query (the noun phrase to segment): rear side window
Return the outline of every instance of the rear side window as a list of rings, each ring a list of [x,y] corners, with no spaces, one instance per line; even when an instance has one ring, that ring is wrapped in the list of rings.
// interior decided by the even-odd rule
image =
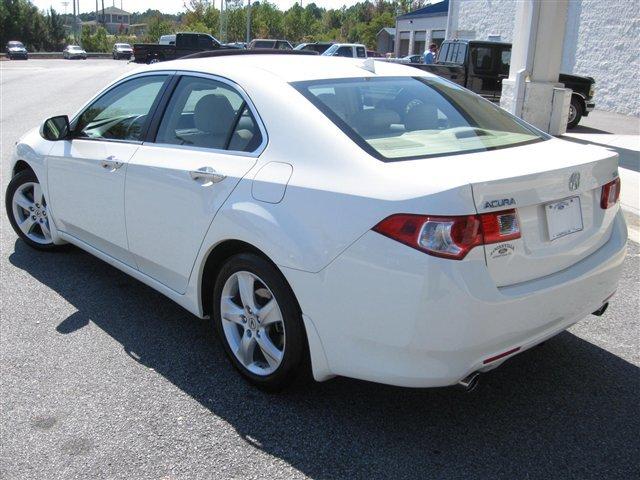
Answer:
[[[365,58],[366,56],[366,52],[364,48],[362,47],[356,47],[356,51],[358,59],[359,58]]]
[[[255,151],[262,142],[262,136],[257,123],[251,111],[241,95],[229,85],[218,81],[198,77],[184,76],[180,80],[168,104],[156,137],[156,143],[191,146],[203,148],[249,152]]]
[[[253,44],[253,48],[274,48],[274,42],[270,41],[257,41]]]
[[[380,160],[404,160],[499,149],[542,140],[546,138],[500,108],[463,88],[441,79],[417,77],[369,77],[365,78],[334,79],[297,82],[292,85],[317,107],[346,134],[367,152]]]

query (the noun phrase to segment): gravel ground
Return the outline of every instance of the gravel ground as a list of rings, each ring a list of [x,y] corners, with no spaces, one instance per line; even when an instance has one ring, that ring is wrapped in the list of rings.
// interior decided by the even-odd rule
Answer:
[[[279,395],[267,395],[247,386],[230,367],[220,346],[210,338],[206,324],[152,290],[76,248],[50,255],[30,250],[11,231],[2,206],[0,270],[1,274],[0,375],[1,434],[0,479],[136,478],[141,479],[260,478],[418,478],[637,478],[640,473],[640,394],[639,245],[630,243],[623,280],[608,312],[601,318],[592,316],[538,348],[527,351],[484,377],[478,390],[470,395],[454,389],[413,390],[388,387],[341,378],[321,384],[301,385]],[[73,112],[98,88],[134,66],[109,60],[65,61],[30,60],[0,64],[2,192],[7,185],[10,150],[20,134],[47,116]]]

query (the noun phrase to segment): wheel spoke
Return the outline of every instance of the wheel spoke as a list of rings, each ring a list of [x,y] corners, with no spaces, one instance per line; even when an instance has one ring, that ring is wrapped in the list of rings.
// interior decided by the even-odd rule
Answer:
[[[250,332],[245,332],[242,337],[238,348],[237,355],[240,360],[245,366],[249,366],[253,361],[253,356],[256,344],[255,336],[251,335],[249,336]]]
[[[245,307],[249,307],[252,311],[256,311],[254,289],[254,280],[253,276],[246,272],[239,272],[236,274],[238,282],[238,288],[243,306]]]
[[[229,297],[228,297],[223,300],[222,305],[222,318],[228,321],[244,326],[245,322],[244,322],[242,317],[245,311],[239,306],[234,303]]]
[[[27,216],[19,225],[19,227],[24,234],[27,235],[30,233],[33,226],[35,222],[32,218],[31,216]]]
[[[47,222],[46,220],[39,224],[43,234],[43,236],[45,239],[49,239],[51,237],[51,233],[48,224],[48,220]]]
[[[30,211],[29,209],[34,206],[33,202],[26,197],[22,192],[17,192],[14,198],[14,202],[19,206],[28,212]]]
[[[43,196],[42,189],[39,183],[35,183],[33,187],[33,195],[34,203],[38,203],[39,205],[43,205]]]
[[[256,337],[256,341],[259,347],[268,363],[271,368],[276,368],[280,363],[282,359],[283,352],[278,349],[272,342],[264,330]]]
[[[260,322],[262,326],[266,326],[274,323],[281,322],[282,320],[281,314],[275,299],[272,299],[257,312],[260,318]]]

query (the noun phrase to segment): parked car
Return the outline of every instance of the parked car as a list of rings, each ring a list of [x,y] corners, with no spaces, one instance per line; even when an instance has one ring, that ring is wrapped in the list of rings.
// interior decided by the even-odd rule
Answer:
[[[309,42],[307,43],[303,43],[299,44],[294,48],[295,50],[312,51],[316,52],[319,54],[321,54],[329,48],[334,42]]]
[[[79,46],[75,45],[68,45],[63,51],[63,59],[80,59],[87,60],[87,52]]]
[[[158,43],[158,44],[163,45],[175,45],[176,39],[176,34],[170,34],[168,35],[164,35],[160,36]]]
[[[37,250],[53,251],[66,242],[76,245],[162,293],[211,325],[234,367],[251,382],[265,388],[281,388],[309,365],[317,381],[340,375],[406,387],[469,386],[484,372],[561,332],[592,312],[601,316],[618,285],[625,256],[626,226],[619,204],[618,154],[605,148],[577,144],[549,136],[466,89],[434,75],[399,64],[375,61],[375,72],[363,67],[363,61],[299,55],[256,55],[241,50],[237,56],[186,59],[129,72],[97,94],[70,119],[65,115],[53,117],[19,139],[12,159],[5,203],[11,225],[22,241]]]
[[[353,44],[335,43],[324,52],[321,54],[324,56],[336,56],[340,57],[363,58],[367,58],[366,47],[361,44]]]
[[[133,50],[130,44],[124,43],[115,43],[112,52],[113,59],[116,60],[124,58],[125,59],[131,59],[133,54]]]
[[[184,32],[175,34],[175,40],[173,44],[133,44],[133,51],[134,61],[137,63],[143,63],[150,64],[180,58],[198,52],[205,51],[209,51],[235,48],[230,46],[222,44],[214,37],[208,34],[192,32]]]
[[[495,102],[499,102],[502,89],[502,80],[509,75],[511,52],[511,43],[468,40],[449,40],[442,43],[436,63],[427,65],[415,65],[419,68],[436,74],[468,88],[488,99]],[[593,99],[595,92],[595,80],[590,77],[561,73],[558,81],[573,90],[568,121],[568,128],[572,128],[578,125],[582,117],[587,115],[596,107]]]
[[[424,56],[422,55],[417,54],[415,55],[409,55],[404,57],[400,60],[404,63],[424,63]]]
[[[226,45],[233,48],[242,49],[246,49],[248,44],[245,42],[231,42],[224,45]]]
[[[247,49],[265,49],[288,50],[292,50],[293,48],[291,44],[287,40],[265,39],[254,39],[248,44]]]
[[[26,48],[22,42],[16,41],[9,41],[6,45],[5,50],[6,56],[11,60],[17,59],[21,59],[28,60],[28,52]]]

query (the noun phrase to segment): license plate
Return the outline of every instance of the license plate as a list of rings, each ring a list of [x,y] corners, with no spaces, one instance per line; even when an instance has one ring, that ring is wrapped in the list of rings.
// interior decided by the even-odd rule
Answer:
[[[546,216],[549,235],[551,241],[570,234],[583,230],[583,224],[580,200],[578,196],[568,198],[554,202],[545,205]]]

